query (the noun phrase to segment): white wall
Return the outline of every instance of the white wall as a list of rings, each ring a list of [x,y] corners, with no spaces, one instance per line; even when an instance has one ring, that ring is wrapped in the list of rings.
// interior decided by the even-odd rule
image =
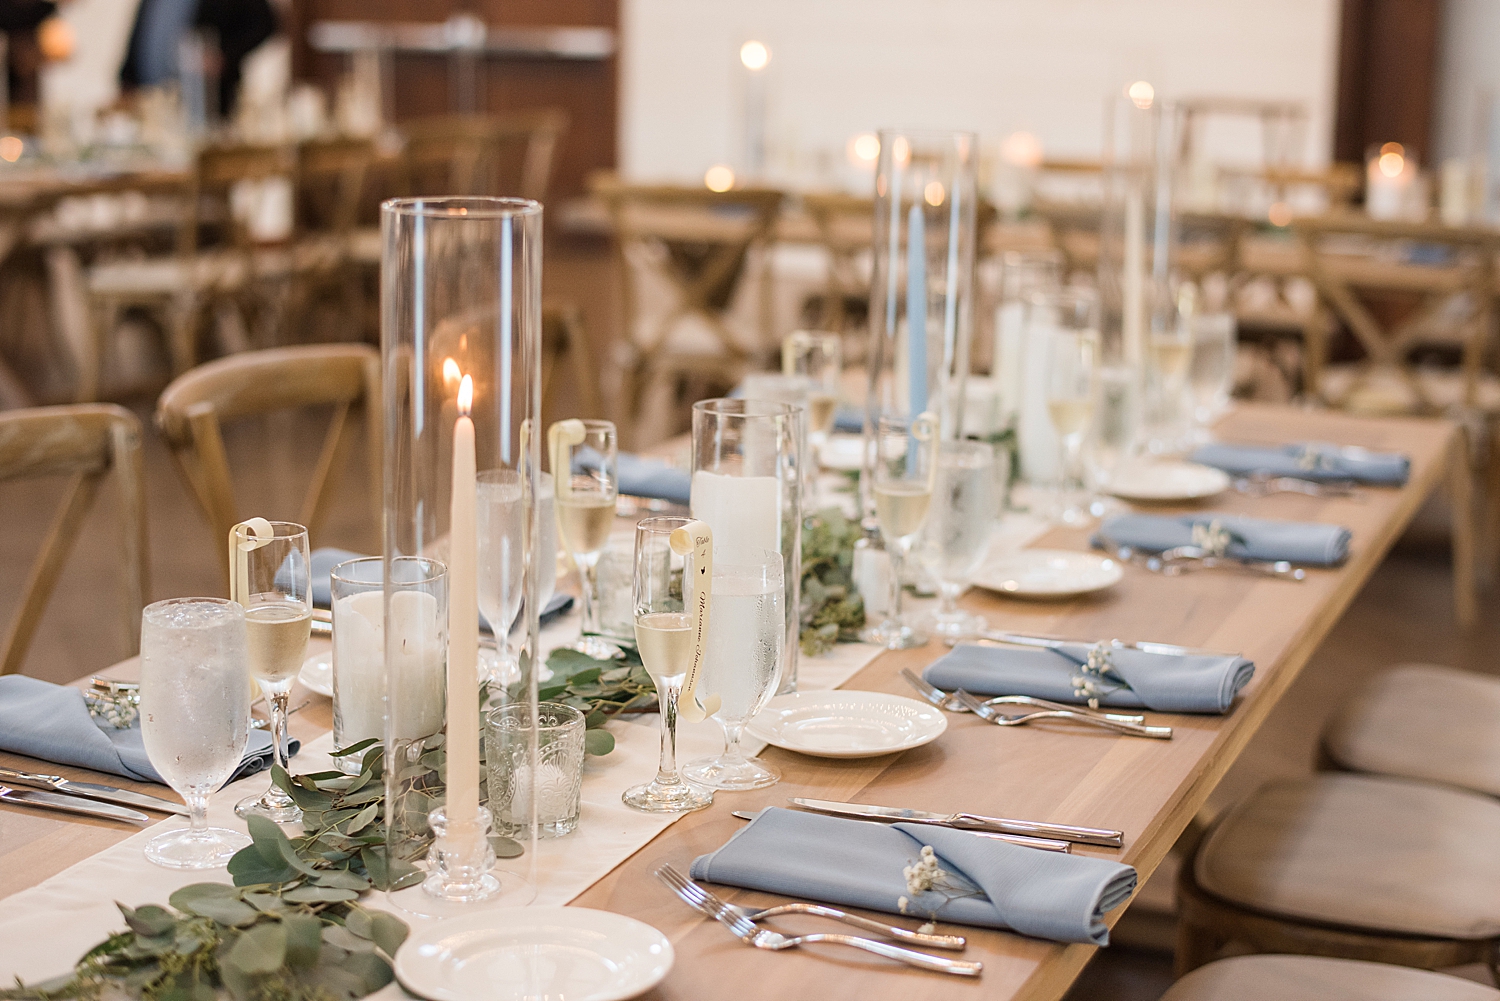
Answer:
[[[1134,79],[1148,78],[1163,97],[1213,95],[1303,100],[1311,111],[1307,162],[1326,163],[1331,142],[1339,0],[624,0],[620,130],[621,169],[634,178],[698,178],[714,162],[735,163],[740,154],[742,71],[737,56],[740,43],[754,37],[771,47],[769,141],[783,152],[790,147],[841,159],[850,136],[883,127],[958,127],[977,130],[987,145],[1022,127],[1040,135],[1049,156],[1097,157],[1101,149],[1104,96]],[[1257,132],[1240,129],[1231,143],[1258,143]]]
[[[43,101],[62,100],[75,107],[97,107],[110,103],[118,95],[118,75],[139,0],[73,0],[60,8],[61,16],[75,29],[76,47],[73,57],[67,62],[46,67],[42,74]]]
[[[1426,164],[1437,165],[1445,158],[1466,156],[1474,151],[1479,92],[1486,88],[1500,104],[1500,4],[1493,0],[1447,0],[1439,43],[1438,70],[1433,126],[1433,152],[1421,151]],[[1485,137],[1480,137],[1479,148],[1485,147]],[[1500,109],[1496,109],[1496,117],[1500,120]],[[1500,140],[1499,134],[1489,140]]]

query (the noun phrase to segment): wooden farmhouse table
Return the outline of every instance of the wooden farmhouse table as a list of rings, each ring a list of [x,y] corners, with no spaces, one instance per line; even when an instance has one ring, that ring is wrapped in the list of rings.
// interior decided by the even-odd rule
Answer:
[[[1311,570],[1303,583],[1208,571],[1168,578],[1127,566],[1123,582],[1102,595],[1056,603],[1018,603],[975,590],[963,602],[999,628],[1080,638],[1149,639],[1244,653],[1256,663],[1255,677],[1226,716],[1150,715],[1149,722],[1175,728],[1171,741],[1135,739],[1068,725],[1000,729],[969,715],[950,716],[948,730],[937,742],[896,755],[856,760],[815,759],[768,748],[763,754],[783,772],[779,785],[754,792],[720,794],[711,808],[683,817],[575,899],[573,903],[634,916],[662,930],[674,942],[677,963],[665,981],[646,997],[658,999],[769,998],[1038,999],[1061,997],[1094,953],[1095,946],[1054,944],[999,931],[963,927],[970,944],[962,958],[984,961],[983,977],[973,981],[910,969],[833,946],[773,954],[749,948],[672,896],[651,874],[662,860],[685,868],[696,855],[716,849],[743,824],[730,811],[759,809],[798,795],[936,810],[975,812],[1124,830],[1124,849],[1080,849],[1134,865],[1145,882],[1427,498],[1445,485],[1464,490],[1463,435],[1455,424],[1437,420],[1367,418],[1282,406],[1244,405],[1225,417],[1216,431],[1223,441],[1269,443],[1315,440],[1404,452],[1412,458],[1410,481],[1400,489],[1363,488],[1354,500],[1284,495],[1254,499],[1230,492],[1207,503],[1209,510],[1263,517],[1343,523],[1354,531],[1349,560],[1338,569]],[[0,805],[0,896],[31,886],[134,832],[119,825]],[[918,671],[944,651],[936,645],[879,655],[842,687],[912,695],[897,673],[905,666]],[[1454,527],[1460,618],[1473,618],[1471,524],[1461,517]],[[298,688],[292,702],[314,701],[292,719],[292,731],[308,741],[331,726],[330,702]],[[1085,532],[1057,528],[1036,545],[1083,550]],[[768,895],[726,888],[729,899],[754,904],[771,901]],[[39,770],[43,762],[0,754],[0,765]],[[95,774],[46,764],[45,770],[97,781]],[[133,677],[134,660],[107,673]],[[139,786],[160,796],[161,786]]]

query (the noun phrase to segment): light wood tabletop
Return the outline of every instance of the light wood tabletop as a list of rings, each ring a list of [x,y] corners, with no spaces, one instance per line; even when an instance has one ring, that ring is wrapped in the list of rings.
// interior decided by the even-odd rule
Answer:
[[[750,949],[676,899],[650,875],[661,860],[686,867],[696,855],[715,849],[742,825],[730,812],[781,804],[796,794],[935,810],[972,812],[1122,829],[1125,848],[1081,850],[1133,864],[1144,879],[1155,869],[1425,500],[1437,490],[1462,480],[1448,472],[1463,451],[1463,433],[1449,421],[1351,416],[1279,406],[1238,406],[1216,429],[1224,441],[1272,444],[1312,439],[1403,452],[1412,457],[1411,480],[1401,489],[1368,488],[1352,499],[1280,495],[1256,500],[1230,492],[1205,504],[1211,510],[1270,518],[1342,523],[1354,531],[1349,560],[1338,569],[1311,570],[1303,583],[1208,572],[1169,578],[1128,566],[1122,583],[1101,595],[1055,603],[1025,603],[973,591],[962,602],[998,628],[1083,638],[1149,639],[1244,653],[1256,663],[1256,675],[1227,716],[1149,715],[1149,721],[1174,727],[1172,741],[1142,740],[1064,725],[999,729],[970,716],[950,716],[948,732],[932,744],[893,756],[853,760],[812,759],[770,748],[763,754],[783,772],[779,785],[755,792],[719,794],[712,808],[682,818],[573,902],[627,914],[660,928],[674,943],[677,964],[650,998],[681,999],[733,996],[745,999],[793,996],[937,998],[1058,998],[1095,952],[1092,946],[1055,944],[997,931],[964,928],[971,944],[962,957],[985,962],[983,978],[972,982],[909,969],[847,950],[801,950],[773,955]],[[61,818],[0,805],[0,896],[32,885],[132,833],[121,825]],[[944,652],[937,645],[880,655],[842,687],[910,695],[898,674],[902,666],[918,670]],[[314,695],[312,705],[293,718],[293,732],[307,740],[330,726],[329,700]],[[1085,532],[1057,528],[1036,545],[1082,550]],[[1459,558],[1457,592],[1472,597],[1472,565]],[[0,765],[38,770],[35,760],[0,754]],[[726,895],[747,904],[771,900],[768,895],[732,890]],[[1459,549],[1469,544],[1467,523],[1459,518]],[[135,664],[127,660],[109,673],[128,677]],[[85,772],[48,765],[44,770],[83,777]],[[294,706],[309,696],[299,688],[292,696]]]

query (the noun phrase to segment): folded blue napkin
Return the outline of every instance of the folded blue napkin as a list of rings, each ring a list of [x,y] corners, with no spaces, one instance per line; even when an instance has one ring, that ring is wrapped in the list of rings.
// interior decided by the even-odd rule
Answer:
[[[618,491],[633,496],[664,500],[685,506],[689,504],[691,477],[689,471],[671,466],[661,461],[621,452],[617,457]]]
[[[835,415],[834,429],[839,432],[850,433],[860,433],[864,430],[865,411],[846,404],[840,404]]]
[[[925,825],[863,822],[771,807],[764,810],[717,851],[695,858],[690,869],[693,878],[836,904],[900,914],[899,899],[908,897],[908,913],[925,917],[934,910],[939,921],[1008,929],[1027,935],[1056,941],[1108,945],[1108,930],[1102,915],[1126,901],[1138,883],[1133,867],[1104,859],[1027,848],[966,832]],[[924,845],[933,847],[941,867],[980,892],[945,900],[937,891],[912,895],[902,870],[917,861]]]
[[[360,558],[363,554],[330,547],[314,550],[309,561],[312,599],[315,607],[325,609],[331,608],[331,571],[337,564],[353,559]],[[574,603],[574,596],[560,592],[554,594],[543,609],[539,622],[544,626],[570,611]],[[491,633],[490,625],[480,614],[480,627],[482,632]]]
[[[1407,482],[1411,460],[1403,454],[1374,452],[1359,448],[1312,442],[1273,446],[1240,445],[1214,442],[1199,447],[1190,457],[1193,462],[1215,467],[1233,475],[1245,476],[1257,473],[1298,478],[1321,482],[1352,481],[1372,485],[1400,486]]]
[[[90,715],[81,690],[19,675],[0,677],[0,750],[32,757],[51,763],[76,766],[138,780],[165,784],[145,753],[139,717],[126,729],[116,729],[106,724],[100,727]],[[272,761],[272,737],[267,730],[251,729],[241,764],[230,781],[270,768]],[[290,737],[287,748],[289,758],[299,753],[300,741]]]
[[[1194,537],[1195,525],[1208,530],[1218,529],[1230,535],[1225,554],[1231,557],[1267,561],[1283,560],[1310,566],[1337,566],[1347,558],[1351,534],[1348,528],[1332,524],[1268,520],[1207,513],[1180,515],[1123,515],[1105,520],[1092,540],[1096,547],[1108,549],[1116,545],[1129,546],[1146,552],[1158,552],[1175,547],[1198,545]]]
[[[1145,708],[1160,712],[1221,714],[1228,711],[1237,693],[1251,680],[1255,669],[1252,662],[1240,656],[1168,655],[1112,647],[1109,651],[1110,667],[1102,679],[1095,679],[1100,702],[1107,706]],[[947,691],[959,689],[982,695],[1023,695],[1063,702],[1084,703],[1088,698],[1074,689],[1074,680],[1083,677],[1080,667],[1088,659],[1089,647],[1085,644],[1070,644],[1063,650],[1008,648],[960,644],[928,666],[922,674],[927,683]]]

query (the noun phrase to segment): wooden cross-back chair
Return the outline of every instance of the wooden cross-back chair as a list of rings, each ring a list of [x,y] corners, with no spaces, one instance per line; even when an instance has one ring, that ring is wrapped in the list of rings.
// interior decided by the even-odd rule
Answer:
[[[331,404],[335,409],[297,519],[315,535],[327,512],[332,480],[343,464],[349,436],[344,433],[352,408],[364,407],[370,471],[368,488],[373,524],[379,526],[382,509],[381,467],[380,358],[377,349],[360,343],[285,347],[246,352],[202,365],[175,379],[159,396],[156,420],[184,478],[204,512],[217,540],[223,540],[240,519],[221,429],[223,422],[276,411]],[[221,545],[215,548],[227,563],[227,550]]]
[[[628,184],[608,176],[594,177],[591,188],[608,205],[624,303],[629,357],[620,389],[625,426],[631,429],[638,446],[669,430],[671,400],[684,376],[696,376],[732,386],[744,372],[771,358],[770,323],[770,280],[762,266],[752,330],[734,331],[728,317],[752,256],[768,246],[785,196],[780,190],[752,188],[715,192],[703,187]],[[693,321],[696,329],[684,335],[683,322]]]
[[[141,427],[133,413],[111,404],[81,404],[0,412],[0,481],[66,474],[71,479],[26,582],[20,608],[0,647],[0,675],[18,673],[66,560],[105,476],[114,471],[121,498],[121,526],[117,547],[123,568],[125,593],[121,611],[121,623],[131,654],[139,648],[140,619],[149,585]]]
[[[1487,408],[1484,363],[1493,341],[1496,251],[1500,246],[1500,235],[1488,229],[1451,227],[1425,223],[1378,221],[1347,213],[1295,220],[1292,225],[1302,251],[1304,272],[1318,293],[1320,308],[1306,326],[1306,384],[1309,394],[1334,406],[1369,408],[1360,396],[1373,374],[1393,374],[1411,395],[1408,399],[1384,408],[1426,413]],[[1329,312],[1349,328],[1366,356],[1361,362],[1339,373],[1328,368],[1327,318]],[[1439,342],[1456,349],[1461,359],[1456,379],[1417,369],[1411,359],[1412,349]],[[1402,321],[1391,326],[1381,321],[1363,298],[1369,295],[1399,295],[1418,299],[1418,307]],[[1366,254],[1340,253],[1353,241],[1363,241]],[[1417,263],[1404,258],[1423,252],[1433,263]],[[1460,316],[1453,312],[1456,304],[1463,307]]]
[[[304,141],[297,147],[297,231],[295,275],[287,307],[282,312],[282,319],[301,328],[283,332],[282,341],[317,340],[362,340],[368,321],[363,262],[355,244],[362,241],[379,245],[378,229],[363,235],[357,229],[368,174],[377,154],[370,139],[337,137]],[[311,308],[319,301],[331,303],[333,312]]]
[[[862,257],[872,246],[874,226],[872,198],[837,192],[805,193],[800,201],[816,226],[820,243],[828,256],[827,280],[819,301],[816,315],[802,317],[811,328],[844,332],[847,326],[862,329],[868,307],[869,279],[868,267],[862,267]]]
[[[597,418],[603,416],[597,371],[589,358],[589,348],[580,311],[573,303],[544,303],[542,314],[541,375],[541,399],[542,425],[549,428],[554,421],[570,417]],[[562,409],[565,403],[571,403],[575,409],[565,413]],[[573,391],[565,397],[563,391],[569,385]]]
[[[80,361],[79,400],[96,399],[108,340],[123,310],[142,307],[154,315],[165,333],[173,374],[182,374],[195,363],[198,326],[205,309],[216,302],[235,298],[258,278],[285,273],[290,265],[285,255],[260,255],[250,225],[232,206],[232,193],[240,183],[285,179],[289,184],[297,169],[291,150],[276,146],[232,145],[202,148],[183,194],[183,211],[174,254],[142,258],[120,258],[100,262],[89,269],[85,279],[90,303],[92,335]],[[220,239],[205,246],[204,233],[218,232]]]
[[[567,128],[567,114],[559,109],[532,109],[497,115],[445,115],[415,120],[402,126],[407,141],[403,157],[404,186],[408,195],[504,195],[542,200],[547,192],[556,145]]]

